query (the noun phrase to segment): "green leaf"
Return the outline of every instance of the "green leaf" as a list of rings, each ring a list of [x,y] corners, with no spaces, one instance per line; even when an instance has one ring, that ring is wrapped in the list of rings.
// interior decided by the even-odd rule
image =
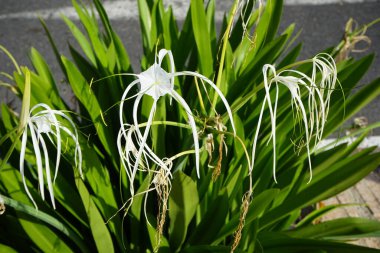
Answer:
[[[338,208],[343,208],[343,207],[359,205],[361,204],[336,204],[334,205],[330,205],[319,208],[313,211],[304,218],[299,222],[297,223],[296,228],[300,228],[308,225],[312,225],[314,221],[318,220],[320,218],[330,212]]]
[[[179,35],[178,43],[177,44],[173,44],[173,55],[177,69],[185,69],[185,63],[188,71],[189,70],[195,70],[195,66],[192,65],[194,64],[187,64],[186,63],[189,57],[190,58],[194,58],[196,53],[193,49],[196,45],[194,37],[194,32],[192,28],[191,9],[189,9],[186,16],[182,29]]]
[[[324,239],[334,237],[336,240],[338,237],[351,236],[352,239],[356,237],[358,238],[364,235],[370,234],[375,235],[375,232],[379,238],[380,236],[380,221],[354,217],[347,218],[342,218],[328,221],[320,223],[313,225],[306,226],[285,232],[285,234],[292,237],[314,239]]]
[[[207,28],[208,26],[204,6],[202,0],[192,0],[190,4],[193,29],[195,39],[197,47],[198,53],[198,61],[199,65],[200,73],[207,77],[211,77],[213,73],[213,69],[214,65],[213,60],[214,60],[213,53],[211,47],[211,43],[210,32]]]
[[[79,100],[85,107],[91,118],[98,132],[99,137],[106,151],[112,156],[111,154],[117,154],[115,149],[115,145],[112,141],[115,139],[112,136],[110,131],[106,129],[106,128],[102,121],[102,111],[98,102],[89,85],[82,75],[72,62],[67,59],[66,57],[62,56],[62,60],[64,65],[67,72],[68,78],[74,93]]]
[[[44,252],[74,252],[69,247],[56,233],[45,226],[41,224],[39,224],[37,220],[31,221],[30,222],[30,218],[20,214],[19,216],[19,221],[25,231],[33,242]]]
[[[75,0],[72,0],[72,3],[82,23],[85,28],[92,45],[93,51],[95,55],[102,67],[103,68],[107,68],[108,66],[108,61],[105,43],[101,40],[98,24],[95,17],[90,15],[87,10],[82,8]]]
[[[81,144],[83,157],[83,162],[82,166],[85,168],[84,173],[86,181],[90,186],[92,194],[93,194],[92,199],[103,218],[103,219],[107,220],[109,219],[118,212],[119,208],[114,191],[111,178],[110,173],[104,166],[96,153],[93,148],[88,146],[85,140],[81,140]],[[122,226],[121,218],[117,215],[107,222],[107,226],[110,230],[117,240],[120,249],[124,248],[123,247],[122,238],[122,234],[120,234],[120,229]]]
[[[17,211],[35,218],[40,221],[42,221],[48,224],[64,234],[69,238],[73,240],[82,252],[89,252],[89,250],[83,242],[83,238],[82,238],[68,227],[64,224],[55,218],[41,211],[36,210],[35,208],[12,199],[5,196],[0,196],[3,198],[5,205],[13,208]]]
[[[154,44],[154,40],[152,43],[152,40],[150,36],[151,26],[151,16],[149,8],[147,2],[144,0],[139,0],[138,2],[139,16],[141,29],[142,33],[141,33],[143,41],[144,48],[144,52],[147,53],[145,50],[147,48],[152,49]]]
[[[6,245],[2,244],[0,244],[0,252],[7,253],[16,253],[19,252],[14,249]]]
[[[364,75],[369,68],[373,60],[373,55],[369,55],[359,60],[345,66],[344,69],[339,72],[338,78],[341,83],[341,87],[337,87],[337,89],[332,95],[331,100],[333,103],[330,107],[330,111],[329,120],[326,125],[324,135],[327,136],[337,129],[343,122],[352,116],[376,97],[380,94],[380,89],[378,83],[380,82],[379,78],[374,80],[370,84],[363,87],[359,92],[352,96],[349,96],[352,89]],[[343,91],[339,90],[342,88]]]
[[[43,88],[47,89],[47,91],[52,92],[54,92],[55,97],[53,98],[56,99],[60,99],[57,87],[56,88],[55,82],[52,75],[49,67],[45,61],[42,56],[36,49],[32,47],[30,53],[30,58],[34,67],[41,78],[47,86]]]
[[[283,1],[281,0],[271,0],[266,3],[265,9],[260,18],[259,23],[257,26],[256,35],[257,36],[256,41],[256,46],[258,52],[261,48],[263,44],[264,45],[268,42],[272,41],[277,31],[281,16]]]
[[[84,57],[71,45],[69,43],[69,48],[71,56],[72,56],[73,60],[78,68],[78,69],[88,82],[89,82],[93,79],[96,80],[100,77],[98,75],[100,74],[96,68]]]
[[[31,72],[31,82],[32,88],[31,92],[32,98],[32,104],[43,103],[48,104],[49,106],[63,110],[67,109],[67,105],[63,101],[61,98],[53,77],[50,71],[49,67],[40,53],[36,49],[32,48],[29,56],[35,69],[37,73]]]
[[[114,252],[114,249],[112,239],[104,220],[103,219],[90,194],[81,179],[77,179],[76,182],[78,190],[81,196],[84,207],[85,207],[92,233],[98,252]]]
[[[40,20],[41,25],[42,25],[45,32],[48,37],[49,42],[52,47],[54,54],[61,68],[66,77],[66,71],[63,64],[62,60],[55,42],[44,20],[40,18],[39,20]]]
[[[86,37],[80,30],[71,20],[64,16],[62,17],[64,21],[69,28],[72,34],[75,38],[85,54],[93,65],[96,66],[96,61],[94,53],[92,47],[90,43],[87,39]]]
[[[209,244],[214,241],[215,237],[223,226],[229,210],[228,199],[227,192],[218,196],[214,199],[209,199],[209,201],[213,201],[208,205],[207,211],[194,231],[191,236],[189,240],[189,245],[196,245]]]
[[[377,97],[380,95],[380,78],[377,78],[369,84],[365,85],[361,90],[347,100],[347,103],[345,111],[345,118],[348,118],[352,116],[356,113],[358,112]]]
[[[318,240],[304,239],[294,238],[283,235],[279,233],[267,233],[260,235],[258,239],[261,245],[260,249],[266,253],[295,253],[312,252],[345,253],[377,253],[380,251],[377,249],[368,248],[349,244],[341,243]]]
[[[113,41],[115,47],[116,53],[118,58],[117,58],[119,66],[119,70],[123,73],[128,72],[133,72],[132,70],[130,61],[129,56],[125,48],[124,47],[123,43],[119,37],[116,33],[112,31],[112,35]]]
[[[329,168],[329,173],[325,173],[319,177],[317,173],[310,184],[306,184],[299,192],[289,195],[287,199],[280,205],[267,212],[262,218],[260,222],[263,227],[267,226],[274,223],[284,217],[295,209],[305,207],[319,201],[335,195],[353,185],[363,178],[376,168],[380,162],[380,153],[370,154],[373,148],[370,148],[362,151],[354,155],[340,161],[339,161]],[[304,182],[308,181],[305,177]]]
[[[174,176],[172,183],[172,188],[169,199],[169,209],[170,225],[169,229],[170,241],[172,248],[176,249],[180,248],[186,237],[188,225],[194,216],[199,202],[197,187],[196,183],[188,176],[182,172],[177,172]]]
[[[4,202],[18,211],[16,214],[18,219],[18,221],[30,239],[38,248],[44,252],[73,252],[73,251],[58,231],[72,235],[74,240],[82,240],[78,236],[74,237],[75,233],[71,231],[61,223],[49,215],[43,213],[39,214],[39,212],[33,208],[31,202],[25,193],[19,189],[24,189],[20,174],[16,172],[16,170],[8,166],[1,171],[0,176],[1,182],[4,183],[11,198],[11,199],[4,196]],[[46,203],[42,202],[41,198],[36,193],[27,180],[27,184],[32,195],[35,200],[40,207],[44,206],[46,209]],[[48,227],[47,224],[52,226],[58,230],[53,230]],[[31,206],[29,207],[25,204],[22,203],[27,203]]]

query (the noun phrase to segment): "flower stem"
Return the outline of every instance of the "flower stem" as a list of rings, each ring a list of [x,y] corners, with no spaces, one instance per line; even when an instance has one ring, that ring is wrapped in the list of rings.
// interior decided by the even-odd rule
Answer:
[[[173,161],[174,160],[182,156],[190,154],[194,154],[195,152],[195,150],[191,149],[193,150],[187,150],[179,153],[169,158],[169,160]]]
[[[206,110],[204,104],[202,96],[200,91],[198,82],[196,76],[194,79],[195,81],[197,92],[199,99],[200,104],[202,111],[202,112],[206,114]]]
[[[223,44],[219,66],[216,84],[216,87],[220,89],[224,64],[225,55],[227,48],[228,40],[230,33],[232,29],[232,26],[236,12],[237,12],[239,0],[235,0],[233,7],[230,13],[229,21],[225,32],[223,36]],[[212,108],[215,108],[216,104],[217,96],[218,95],[215,91],[212,103]]]
[[[184,128],[190,129],[191,131],[191,126],[187,125],[189,124],[180,123],[172,121],[152,121],[151,125],[161,125],[174,126]],[[143,123],[138,124],[138,127],[145,127],[147,126],[147,122]]]

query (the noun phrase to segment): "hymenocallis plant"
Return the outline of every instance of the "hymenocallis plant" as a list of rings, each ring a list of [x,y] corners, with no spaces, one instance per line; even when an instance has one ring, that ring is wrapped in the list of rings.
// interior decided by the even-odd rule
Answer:
[[[380,164],[380,155],[372,148],[356,149],[368,130],[376,128],[376,123],[356,132],[357,140],[349,144],[337,144],[330,149],[320,149],[318,144],[380,93],[380,78],[365,86],[356,86],[374,58],[370,55],[357,60],[350,57],[351,45],[374,23],[355,29],[348,24],[342,41],[311,58],[298,60],[301,44],[294,44],[295,24],[278,33],[283,1],[234,1],[230,10],[224,17],[218,35],[215,22],[215,1],[192,0],[186,17],[179,26],[170,6],[166,8],[161,0],[137,0],[142,39],[135,42],[142,45],[141,69],[133,69],[126,49],[113,27],[101,2],[94,0],[92,9],[73,0],[73,5],[79,17],[79,24],[63,17],[77,44],[69,44],[70,56],[62,55],[45,22],[41,20],[64,76],[77,100],[77,111],[69,107],[61,97],[49,65],[35,48],[30,53],[32,68],[20,67],[7,50],[1,47],[15,65],[15,73],[1,74],[1,84],[14,92],[22,101],[21,111],[2,104],[0,127],[0,252],[15,252],[254,252],[377,252],[371,248],[347,244],[348,240],[369,236],[378,236],[380,224],[375,220],[349,217],[318,223],[319,219],[332,210],[343,207],[338,204],[315,209],[315,204],[344,190],[359,181]],[[301,210],[307,207],[314,210],[305,217],[301,216]],[[45,201],[45,191],[49,194],[49,201]]]

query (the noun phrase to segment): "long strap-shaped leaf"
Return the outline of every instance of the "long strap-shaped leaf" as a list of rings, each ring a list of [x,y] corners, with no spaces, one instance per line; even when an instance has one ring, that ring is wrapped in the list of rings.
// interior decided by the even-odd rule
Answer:
[[[89,250],[84,243],[82,238],[81,238],[73,231],[68,227],[58,220],[50,215],[41,211],[36,210],[35,208],[5,196],[1,196],[4,201],[5,205],[13,208],[17,211],[21,212],[29,216],[35,217],[35,218],[48,224],[64,234],[74,241],[76,245],[80,248],[82,252],[89,252]]]

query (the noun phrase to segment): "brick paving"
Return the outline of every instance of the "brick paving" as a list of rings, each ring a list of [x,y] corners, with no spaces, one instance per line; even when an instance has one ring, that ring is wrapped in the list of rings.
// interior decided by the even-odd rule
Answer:
[[[352,187],[341,193],[336,196],[322,202],[324,205],[339,204],[359,204],[357,205],[348,206],[336,209],[323,217],[322,221],[346,217],[365,217],[371,219],[375,219],[380,220],[380,176],[377,172],[372,172],[372,173]],[[353,243],[369,247],[374,248],[380,249],[380,238],[368,238],[355,241]]]

